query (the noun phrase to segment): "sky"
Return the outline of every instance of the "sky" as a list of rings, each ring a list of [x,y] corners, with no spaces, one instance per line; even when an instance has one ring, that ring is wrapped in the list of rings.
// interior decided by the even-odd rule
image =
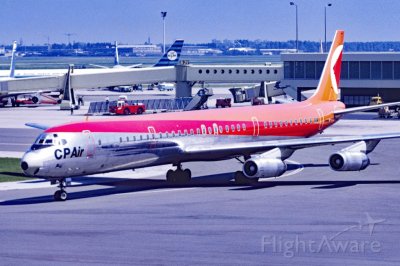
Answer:
[[[73,33],[70,41],[89,42],[114,42],[134,44],[143,43],[150,37],[153,43],[162,43],[162,24],[161,11],[167,11],[166,24],[166,42],[171,43],[178,38],[183,38],[186,43],[200,43],[209,42],[213,39],[240,39],[282,41],[295,40],[295,6],[291,6],[287,0],[0,0],[0,44],[9,44],[13,41],[22,39],[24,44],[45,44],[49,36],[50,43],[59,42],[67,43],[68,39],[65,33]],[[335,29],[343,29],[346,33],[346,41],[400,41],[400,0],[293,0],[298,6],[299,40],[319,41],[324,39],[324,8],[328,2],[333,4],[327,8],[327,37],[328,41],[332,38]]]

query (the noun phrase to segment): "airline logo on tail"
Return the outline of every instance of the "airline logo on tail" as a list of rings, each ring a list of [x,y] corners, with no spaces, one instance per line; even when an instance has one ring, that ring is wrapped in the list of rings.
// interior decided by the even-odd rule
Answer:
[[[158,63],[154,65],[155,67],[164,66],[174,66],[178,64],[184,41],[182,40],[176,40],[171,47],[170,47],[159,61]]]
[[[331,69],[331,79],[332,87],[334,91],[336,94],[337,95],[339,94],[338,85],[339,87],[341,68],[341,63],[342,55],[343,45],[339,45],[335,50],[333,54],[331,64],[330,63]]]
[[[337,101],[339,93],[339,87],[341,71],[342,58],[344,38],[344,30],[337,30],[333,41],[324,67],[319,82],[318,86],[314,94],[307,100],[312,103],[316,103],[328,101]]]

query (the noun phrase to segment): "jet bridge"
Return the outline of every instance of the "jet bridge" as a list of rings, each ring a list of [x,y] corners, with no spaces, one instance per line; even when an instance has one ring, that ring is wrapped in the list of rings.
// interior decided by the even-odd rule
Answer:
[[[184,62],[174,67],[155,67],[128,69],[78,69],[71,71],[70,78],[70,86],[74,89],[82,89],[106,87],[163,82],[176,82],[176,97],[192,97],[192,86],[198,82],[213,83],[259,83],[267,81],[278,81],[283,79],[283,66],[279,64],[253,65],[195,65]],[[67,74],[57,76],[37,77],[18,79],[9,79],[4,81],[0,81],[0,92],[5,94],[13,92],[24,91],[34,91],[46,89],[64,89],[66,82],[66,78]]]

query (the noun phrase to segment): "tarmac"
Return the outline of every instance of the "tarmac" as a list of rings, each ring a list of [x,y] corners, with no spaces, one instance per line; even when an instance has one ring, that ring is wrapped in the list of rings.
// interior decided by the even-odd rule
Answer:
[[[330,169],[328,162],[329,155],[347,146],[341,145],[317,147],[296,151],[289,161],[289,171],[282,177],[275,179],[266,179],[254,186],[237,186],[232,179],[232,173],[242,167],[237,160],[187,163],[183,166],[192,170],[193,180],[185,186],[174,186],[165,182],[165,173],[171,166],[163,166],[76,178],[68,189],[69,199],[65,202],[54,202],[52,196],[56,189],[47,182],[34,179],[22,182],[0,183],[0,264],[9,265],[28,263],[32,265],[85,265],[162,264],[185,265],[189,264],[248,265],[306,264],[311,265],[399,265],[400,216],[399,211],[400,168],[398,163],[400,140],[382,140],[370,157],[372,163],[366,170],[357,172],[336,172]],[[0,157],[11,155],[19,156],[28,148],[41,131],[26,128],[23,123],[32,122],[53,125],[58,123],[85,119],[85,110],[78,110],[73,116],[53,107],[0,109]],[[322,135],[341,135],[396,132],[400,132],[400,120],[379,120],[374,113],[350,115],[325,131]],[[100,119],[95,116],[88,119]]]

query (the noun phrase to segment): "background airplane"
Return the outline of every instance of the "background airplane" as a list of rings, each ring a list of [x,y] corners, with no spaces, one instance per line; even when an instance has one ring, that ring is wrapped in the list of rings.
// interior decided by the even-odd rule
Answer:
[[[49,179],[59,183],[60,189],[54,195],[55,200],[66,200],[65,178],[70,177],[167,164],[175,166],[177,170],[169,170],[166,175],[167,181],[182,183],[191,180],[191,170],[182,168],[182,163],[193,161],[210,161],[234,158],[243,158],[243,170],[235,173],[235,181],[240,184],[246,184],[257,182],[259,178],[268,178],[280,176],[288,169],[285,162],[296,150],[315,146],[342,143],[355,143],[331,155],[329,161],[330,167],[336,171],[359,171],[365,169],[370,163],[368,155],[377,145],[381,139],[400,138],[400,133],[356,136],[312,137],[338,121],[343,114],[380,107],[383,105],[350,108],[346,109],[344,104],[338,100],[338,94],[344,35],[344,31],[337,30],[316,91],[308,100],[291,104],[250,106],[244,107],[175,113],[167,113],[117,119],[77,122],[49,128],[39,125],[27,124],[45,131],[37,139],[21,160],[21,167],[27,176]],[[400,103],[391,103],[386,105],[396,105]]]
[[[179,61],[180,56],[182,49],[184,41],[185,40],[177,39],[171,46],[163,55],[162,57],[153,67],[165,66],[169,66],[176,65]],[[115,42],[115,43],[114,66],[111,68],[135,68],[140,66],[143,64],[125,65],[121,65],[119,60],[118,43],[119,42]],[[93,64],[89,64],[92,66],[96,66],[94,67],[109,69],[110,67],[99,65]]]

